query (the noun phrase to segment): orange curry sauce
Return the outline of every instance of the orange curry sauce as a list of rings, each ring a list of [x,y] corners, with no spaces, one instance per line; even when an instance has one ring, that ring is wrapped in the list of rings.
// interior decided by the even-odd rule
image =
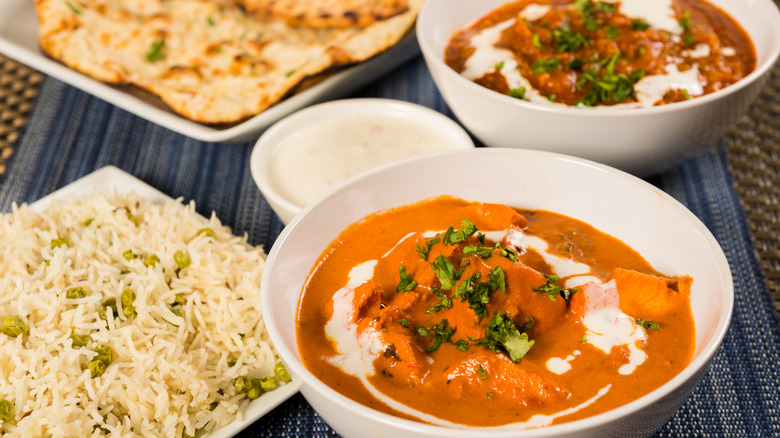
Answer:
[[[445,62],[457,72],[463,73],[469,62],[490,62],[479,70],[485,74],[471,79],[477,83],[500,93],[528,100],[528,89],[524,86],[512,87],[507,77],[517,71],[546,100],[567,105],[591,106],[637,103],[636,85],[644,78],[666,74],[669,64],[681,72],[697,69],[698,85],[685,88],[680,78],[669,78],[668,87],[647,95],[651,98],[647,106],[677,102],[713,92],[735,83],[756,68],[756,51],[746,32],[727,14],[705,1],[697,0],[672,0],[673,15],[667,23],[670,30],[655,27],[643,18],[625,15],[621,12],[620,3],[578,0],[521,0],[501,7],[454,35],[445,51]],[[468,61],[475,53],[474,36],[507,20],[516,20],[502,32],[494,47],[507,50],[507,61],[489,57],[476,61]],[[523,16],[522,12],[529,6],[534,9],[541,5],[552,6],[547,12]],[[663,4],[663,0],[642,0],[647,10]],[[518,67],[506,71],[509,62]],[[659,87],[657,80],[656,85],[647,87],[650,91]]]
[[[551,212],[514,209],[503,205],[475,203],[449,197],[440,197],[370,215],[346,229],[320,256],[305,285],[297,316],[297,339],[303,362],[310,371],[336,391],[373,408],[409,419],[475,426],[494,426],[527,421],[536,414],[551,415],[578,406],[574,413],[534,425],[539,426],[591,416],[635,400],[669,380],[690,362],[694,346],[694,326],[689,297],[691,277],[663,278],[640,255],[620,241],[580,221]],[[599,301],[600,288],[587,288],[612,280],[619,293],[619,313],[641,339],[603,351],[594,345],[596,336],[585,324],[586,309]],[[374,346],[363,380],[374,388],[368,390],[357,374],[347,374],[343,348],[325,327],[330,323]],[[590,283],[573,288],[566,285],[572,276],[555,279],[550,257],[589,265]],[[347,287],[352,269],[368,261],[376,261],[367,281]],[[546,251],[510,239],[507,230],[548,242]],[[620,374],[621,367],[630,367],[631,348],[647,356],[632,372]],[[337,297],[349,297],[345,314],[333,314],[346,304]],[[604,289],[605,297],[615,291]]]

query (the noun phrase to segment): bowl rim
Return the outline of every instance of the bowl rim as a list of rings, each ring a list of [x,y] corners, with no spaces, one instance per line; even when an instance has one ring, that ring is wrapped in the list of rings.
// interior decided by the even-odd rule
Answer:
[[[771,19],[774,25],[770,26],[775,35],[769,56],[756,66],[753,71],[735,83],[709,94],[673,104],[640,108],[618,109],[609,107],[581,108],[565,105],[542,105],[506,96],[477,84],[458,73],[447,65],[443,60],[442,54],[434,52],[432,32],[426,32],[428,22],[433,23],[434,17],[431,11],[437,1],[442,2],[450,0],[427,0],[420,11],[416,23],[415,29],[421,51],[430,69],[435,69],[455,81],[457,85],[484,96],[498,104],[509,105],[523,109],[569,116],[586,117],[640,117],[652,114],[674,113],[692,107],[701,106],[734,94],[766,76],[780,57],[780,11],[772,0],[754,0],[771,7],[772,13]],[[738,22],[752,40],[754,39],[753,30]],[[456,28],[461,29],[472,24],[468,21]],[[486,10],[481,16],[493,11],[494,7]],[[503,0],[504,5],[516,0]]]
[[[444,131],[439,127],[446,127],[446,136],[454,141],[446,142],[451,149],[470,149],[476,146],[467,131],[456,121],[435,110],[419,104],[395,99],[383,98],[351,98],[330,101],[314,105],[295,112],[278,121],[263,133],[256,141],[250,156],[250,172],[257,186],[271,205],[289,212],[293,216],[301,211],[303,207],[290,200],[276,190],[269,177],[269,169],[273,153],[288,135],[297,130],[304,124],[315,118],[317,122],[331,118],[336,118],[352,114],[371,114],[380,116],[405,112],[423,120],[422,125],[429,129]],[[424,123],[431,120],[435,123]]]
[[[354,414],[371,418],[383,424],[415,433],[436,436],[444,431],[450,438],[473,438],[476,434],[489,432],[491,436],[499,438],[521,437],[546,437],[569,433],[581,432],[603,426],[646,408],[685,386],[686,382],[701,376],[705,372],[727,333],[734,307],[734,283],[729,264],[724,252],[706,225],[686,207],[670,195],[649,183],[624,171],[589,160],[548,151],[513,148],[475,148],[471,150],[452,150],[411,157],[382,165],[352,177],[332,188],[315,201],[306,206],[283,230],[269,252],[261,283],[261,307],[270,337],[285,365],[302,383],[301,391],[305,398],[310,389],[340,408]],[[719,280],[723,287],[724,299],[709,341],[703,345],[701,350],[683,370],[659,387],[635,400],[605,412],[581,419],[539,428],[506,430],[505,426],[488,427],[470,427],[466,429],[449,428],[405,419],[382,412],[361,404],[334,390],[311,373],[297,357],[297,343],[294,352],[288,350],[283,338],[277,327],[277,319],[271,310],[271,296],[266,279],[274,269],[277,253],[294,232],[305,215],[333,195],[357,185],[367,176],[382,172],[390,172],[408,162],[423,160],[433,160],[446,156],[472,153],[491,154],[498,156],[513,155],[521,157],[536,157],[557,161],[564,161],[612,175],[624,184],[633,184],[640,190],[648,190],[660,196],[682,214],[713,250],[721,276]],[[297,302],[300,298],[301,291],[297,291]]]

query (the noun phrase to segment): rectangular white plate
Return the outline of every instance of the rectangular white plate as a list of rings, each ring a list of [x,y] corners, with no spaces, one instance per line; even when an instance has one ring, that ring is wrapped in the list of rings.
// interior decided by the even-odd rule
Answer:
[[[47,57],[40,51],[38,43],[37,18],[33,0],[0,0],[0,52],[36,69],[139,116],[174,131],[199,140],[211,142],[234,141],[247,141],[256,139],[263,130],[282,117],[309,105],[343,96],[361,87],[419,54],[419,48],[415,34],[407,35],[399,44],[367,61],[336,73],[319,83],[278,103],[260,114],[239,124],[223,129],[191,121],[171,111],[158,100],[145,98],[131,92],[126,88],[109,85],[93,79]]]
[[[101,193],[134,193],[143,199],[153,202],[174,202],[173,199],[149,185],[137,179],[131,175],[113,166],[107,166],[96,171],[38,200],[29,206],[34,210],[40,212],[46,209],[54,198],[91,195],[97,191]],[[270,392],[264,394],[250,403],[245,411],[243,420],[231,423],[211,433],[208,437],[215,438],[227,438],[232,437],[253,423],[296,393],[300,387],[299,381],[293,381]]]

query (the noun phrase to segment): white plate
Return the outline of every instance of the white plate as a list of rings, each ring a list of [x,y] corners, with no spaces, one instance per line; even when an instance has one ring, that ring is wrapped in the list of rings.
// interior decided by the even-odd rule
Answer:
[[[102,193],[134,193],[145,200],[158,203],[175,201],[172,198],[125,172],[113,166],[107,166],[96,171],[38,200],[30,205],[32,209],[39,212],[44,210],[51,202],[55,198],[67,196],[85,196],[90,195],[98,191]],[[245,411],[243,420],[231,423],[209,434],[209,438],[229,438],[246,428],[270,411],[299,391],[300,382],[296,379],[291,382],[263,395],[250,403]]]
[[[239,124],[223,129],[191,121],[173,112],[158,100],[145,98],[131,92],[126,88],[105,84],[69,68],[44,55],[39,49],[37,27],[38,22],[33,0],[0,0],[0,52],[36,69],[115,105],[141,117],[184,135],[208,142],[235,141],[247,141],[258,138],[260,132],[285,115],[309,105],[343,96],[361,87],[419,54],[419,48],[415,34],[407,35],[399,44],[367,61],[341,71],[313,86],[284,100],[261,113]]]

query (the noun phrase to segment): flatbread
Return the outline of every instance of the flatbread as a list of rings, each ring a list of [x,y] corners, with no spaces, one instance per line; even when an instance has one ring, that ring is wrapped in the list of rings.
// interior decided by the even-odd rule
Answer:
[[[247,12],[263,17],[283,20],[291,25],[314,27],[363,27],[378,21],[382,21],[407,11],[409,7],[407,0],[257,0],[237,0],[246,8]]]
[[[35,0],[39,21],[39,40],[41,48],[46,54],[76,70],[105,82],[137,86],[158,96],[175,112],[201,123],[235,123],[258,114],[281,99],[302,80],[332,67],[363,61],[397,43],[411,27],[424,0],[409,0],[409,8],[406,12],[363,28],[317,29],[291,26],[280,20],[261,19],[250,15],[230,0]]]

